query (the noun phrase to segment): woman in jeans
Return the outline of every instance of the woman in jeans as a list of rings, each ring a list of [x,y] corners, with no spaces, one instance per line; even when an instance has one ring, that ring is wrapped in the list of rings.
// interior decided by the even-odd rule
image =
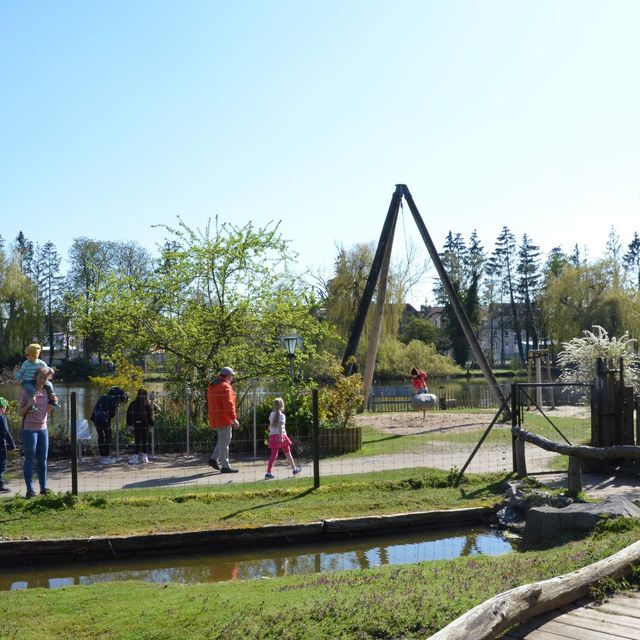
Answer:
[[[42,495],[49,493],[47,486],[47,468],[48,446],[49,442],[47,426],[48,413],[54,408],[49,403],[47,392],[44,386],[52,370],[48,367],[43,367],[38,370],[35,380],[35,395],[32,397],[23,389],[18,406],[18,413],[22,418],[22,438],[24,454],[23,473],[26,486],[26,498],[30,498],[36,495],[33,485],[34,458],[36,462],[40,491]]]

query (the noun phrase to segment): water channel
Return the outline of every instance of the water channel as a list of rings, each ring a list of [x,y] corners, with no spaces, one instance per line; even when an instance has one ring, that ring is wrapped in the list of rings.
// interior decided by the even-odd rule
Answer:
[[[350,569],[368,569],[383,565],[399,565],[477,555],[500,555],[512,551],[512,545],[497,531],[481,527],[470,527],[371,536],[331,542],[313,543],[293,547],[275,546],[244,551],[234,550],[225,553],[182,555],[116,560],[107,562],[79,563],[33,567],[0,568],[0,590],[16,590],[32,588],[54,589],[74,585],[87,585],[104,582],[135,580],[153,583],[173,583],[190,584],[248,579],[257,579],[338,571]]]

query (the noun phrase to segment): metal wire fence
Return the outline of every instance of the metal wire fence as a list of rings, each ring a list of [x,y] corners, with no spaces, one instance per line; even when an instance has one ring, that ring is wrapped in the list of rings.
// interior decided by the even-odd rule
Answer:
[[[356,429],[319,429],[317,449],[314,445],[312,423],[288,419],[287,430],[294,443],[292,452],[296,463],[303,471],[295,477],[281,453],[273,471],[277,480],[308,483],[312,481],[315,455],[320,478],[373,472],[383,477],[393,471],[403,470],[409,476],[430,468],[454,472],[468,463],[467,473],[510,472],[514,469],[511,422],[495,417],[500,408],[486,387],[471,397],[455,397],[456,403],[439,403],[433,411],[413,411],[410,394],[377,396],[396,401],[392,411],[382,411],[382,403],[356,417]],[[263,400],[273,398],[276,393],[257,393],[241,405],[241,429],[234,431],[231,446],[231,464],[240,471],[235,474],[222,474],[207,465],[214,443],[214,433],[205,424],[190,422],[188,407],[183,412],[170,415],[165,412],[170,398],[159,396],[157,426],[150,435],[148,464],[128,464],[134,448],[132,436],[124,426],[124,409],[114,418],[111,452],[115,463],[107,465],[100,464],[95,430],[89,425],[88,438],[78,440],[77,491],[84,492],[130,489],[222,486],[231,483],[266,482],[265,475],[269,451],[266,445],[266,429],[257,408]],[[531,385],[531,404],[524,399],[521,407],[525,428],[557,439],[556,426],[572,442],[582,442],[587,435],[590,416],[588,395],[558,388],[539,394],[535,385]],[[61,493],[72,489],[72,457],[70,438],[70,415],[54,412],[50,426],[51,438],[48,487]],[[563,469],[564,460],[536,447],[526,447],[527,463],[531,473]],[[22,493],[21,458],[14,454],[9,460],[8,485]],[[484,434],[486,439],[469,463],[470,456]],[[77,415],[77,424],[86,417]]]

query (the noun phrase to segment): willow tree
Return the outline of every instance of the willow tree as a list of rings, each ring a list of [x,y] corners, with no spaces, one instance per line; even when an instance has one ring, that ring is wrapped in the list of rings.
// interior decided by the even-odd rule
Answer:
[[[616,285],[617,280],[613,277],[610,262],[606,260],[600,260],[590,264],[584,264],[578,267],[567,266],[556,276],[549,274],[545,286],[545,293],[542,299],[542,306],[549,335],[556,344],[567,341],[596,325],[603,327],[611,335],[620,335],[629,330],[634,336],[640,333],[640,318],[638,314],[637,292],[627,290]]]

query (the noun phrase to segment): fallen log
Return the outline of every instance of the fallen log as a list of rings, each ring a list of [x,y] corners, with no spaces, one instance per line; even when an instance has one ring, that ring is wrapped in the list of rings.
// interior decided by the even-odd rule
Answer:
[[[640,542],[636,542],[615,554],[588,566],[567,574],[546,580],[521,586],[499,594],[475,607],[433,635],[427,640],[494,640],[510,628],[541,614],[573,602],[587,595],[589,587],[606,577],[621,577],[630,572],[633,564],[640,562]]]
[[[599,460],[617,459],[626,458],[640,458],[640,446],[630,445],[622,445],[603,447],[596,447],[585,445],[568,445],[552,441],[542,436],[536,435],[526,430],[519,426],[512,426],[512,431],[513,435],[546,450],[569,456]]]

